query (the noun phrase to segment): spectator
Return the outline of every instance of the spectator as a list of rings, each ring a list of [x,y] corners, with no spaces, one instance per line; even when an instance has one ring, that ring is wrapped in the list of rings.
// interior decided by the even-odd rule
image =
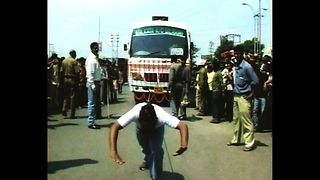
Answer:
[[[66,58],[66,59],[62,61],[61,74],[63,77],[63,84],[64,88],[63,93],[64,100],[63,104],[62,113],[63,116],[67,116],[67,112],[70,107],[71,110],[70,119],[77,118],[75,117],[76,101],[76,93],[79,81],[79,68],[77,64],[76,57],[76,51],[74,50],[70,50],[69,54],[70,56]]]
[[[95,123],[97,117],[101,116],[101,111],[100,92],[101,70],[101,68],[98,59],[98,55],[99,47],[97,42],[92,42],[90,45],[91,52],[87,58],[85,64],[86,68],[87,76],[88,100],[88,118],[87,120],[88,124],[88,128],[93,129],[100,129],[100,126]]]
[[[253,95],[253,86],[257,85],[259,81],[257,76],[252,66],[248,62],[243,59],[243,46],[237,45],[234,49],[234,55],[235,57],[232,62],[234,63],[233,77],[234,81],[234,96],[233,119],[235,124],[234,133],[233,137],[231,141],[226,144],[229,146],[237,145],[241,142],[242,132],[243,130],[243,136],[245,145],[243,151],[252,151],[255,147],[254,129],[253,124],[251,120],[251,103]]]

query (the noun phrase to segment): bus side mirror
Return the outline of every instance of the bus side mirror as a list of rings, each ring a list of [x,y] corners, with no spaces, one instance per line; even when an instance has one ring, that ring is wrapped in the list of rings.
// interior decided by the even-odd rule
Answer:
[[[193,50],[194,47],[194,43],[192,41],[191,43],[191,49]]]
[[[124,51],[127,51],[128,49],[127,44],[124,44]]]

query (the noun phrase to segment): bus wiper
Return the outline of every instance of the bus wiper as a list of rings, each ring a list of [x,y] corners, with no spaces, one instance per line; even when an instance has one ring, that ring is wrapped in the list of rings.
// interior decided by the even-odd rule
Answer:
[[[153,52],[147,55],[153,55],[161,52],[163,51],[156,51],[154,52]]]

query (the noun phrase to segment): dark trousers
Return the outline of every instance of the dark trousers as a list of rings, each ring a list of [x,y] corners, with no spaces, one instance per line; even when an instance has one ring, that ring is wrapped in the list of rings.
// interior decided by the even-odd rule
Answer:
[[[231,90],[225,90],[225,112],[226,120],[231,122],[233,119],[233,91]]]
[[[222,91],[212,91],[212,115],[214,119],[221,120],[219,119],[223,118],[223,104]]]

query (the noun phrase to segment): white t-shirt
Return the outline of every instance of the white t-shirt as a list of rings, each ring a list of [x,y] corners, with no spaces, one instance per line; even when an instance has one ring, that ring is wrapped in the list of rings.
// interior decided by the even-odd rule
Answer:
[[[166,112],[163,108],[155,104],[152,104],[155,110],[158,121],[156,125],[156,129],[157,128],[165,124],[169,126],[169,127],[176,128],[180,120]],[[134,121],[137,125],[137,127],[140,127],[140,124],[138,120],[139,118],[139,114],[142,106],[146,105],[148,103],[144,102],[142,103],[136,104],[132,109],[120,117],[117,121],[122,127],[124,127]]]

